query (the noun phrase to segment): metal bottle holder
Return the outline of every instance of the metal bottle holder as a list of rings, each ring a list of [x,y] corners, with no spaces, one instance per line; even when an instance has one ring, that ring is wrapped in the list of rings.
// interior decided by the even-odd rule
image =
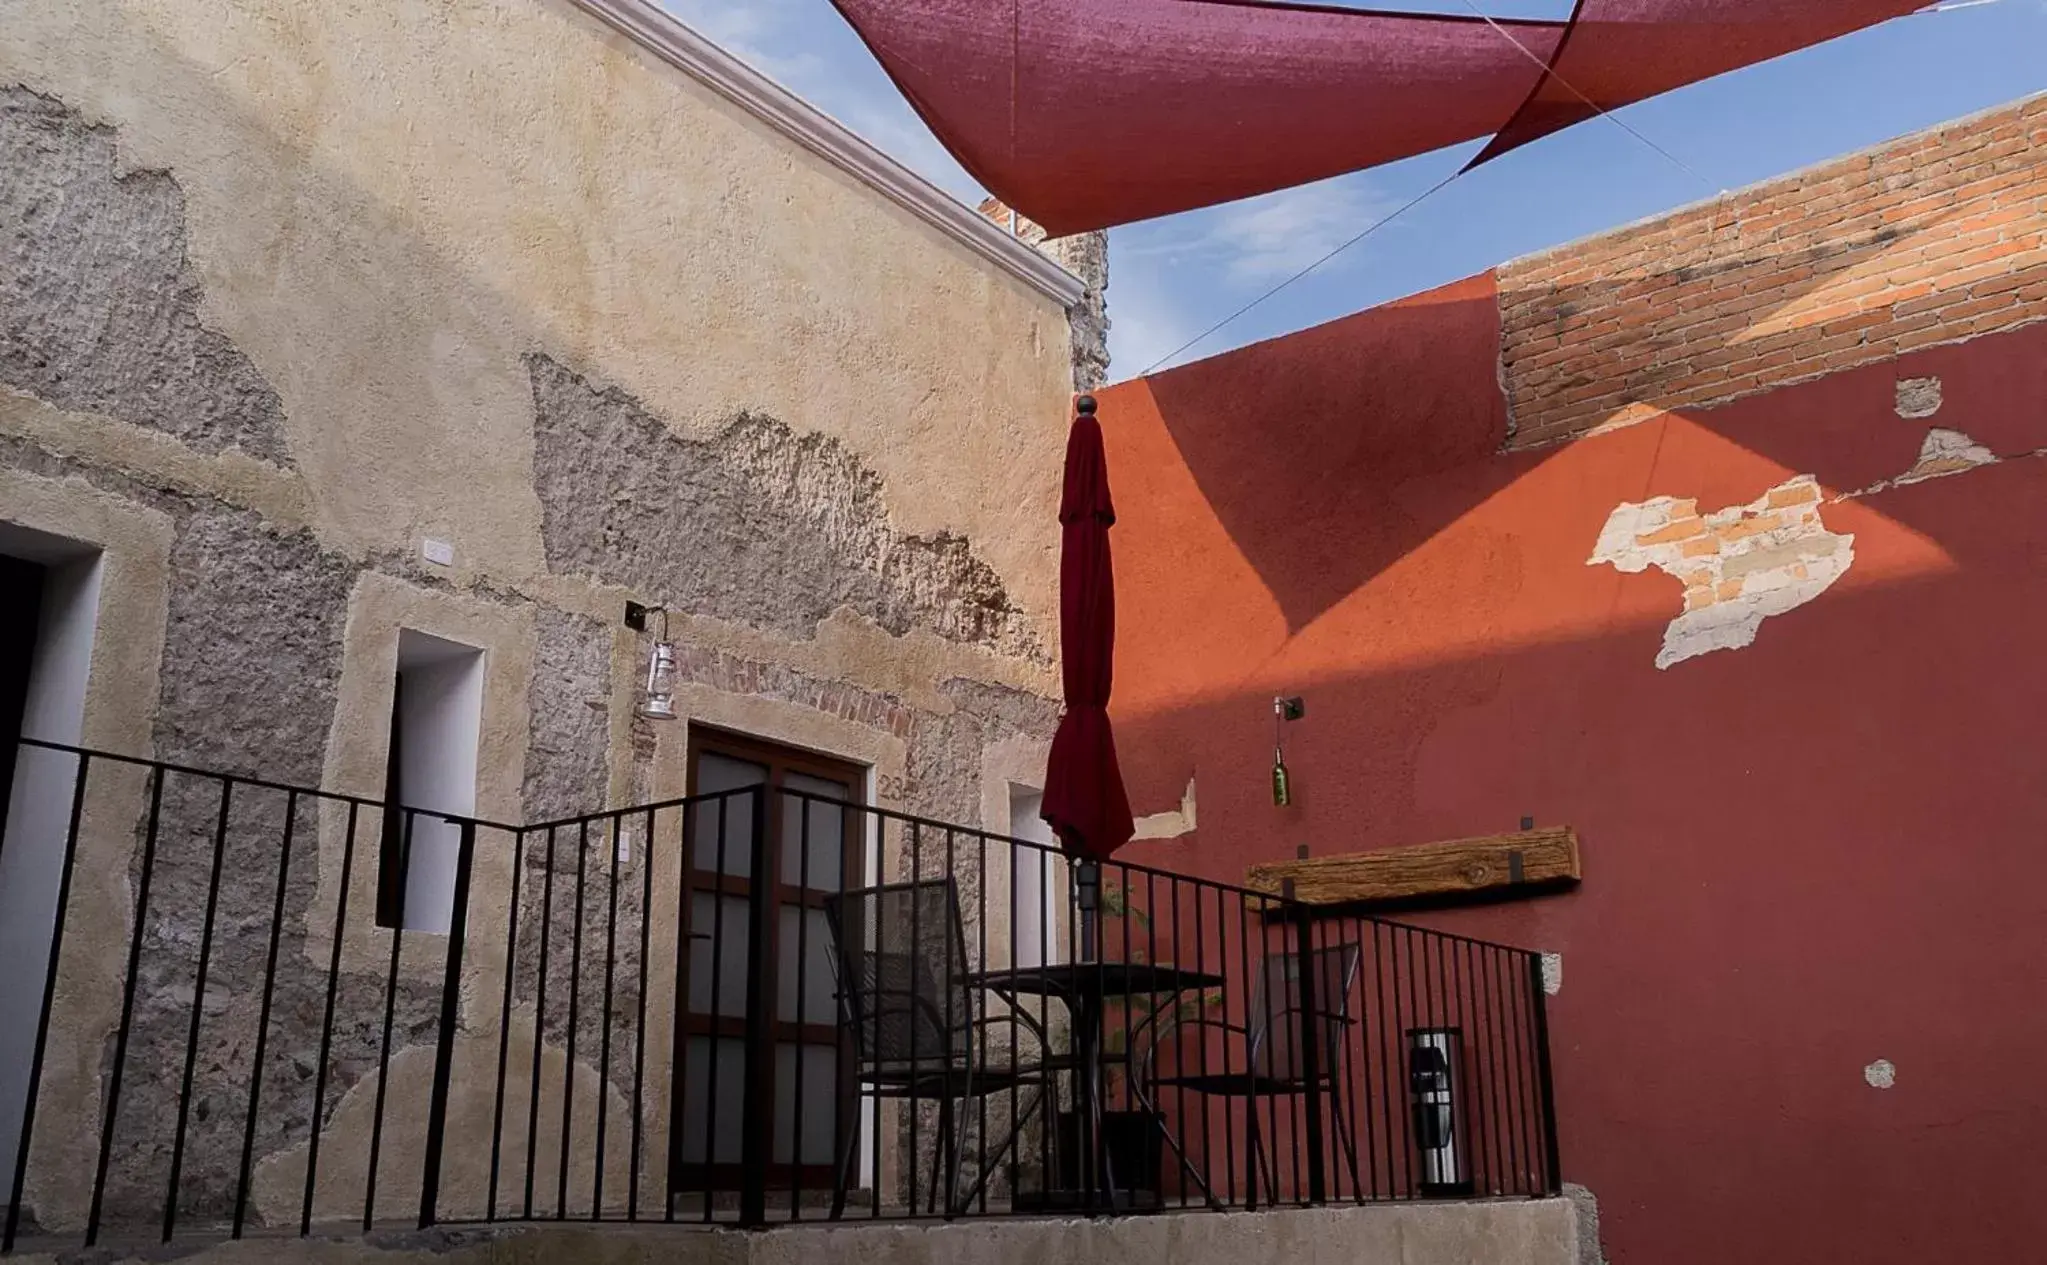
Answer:
[[[1419,1192],[1426,1196],[1449,1197],[1471,1194],[1472,1184],[1465,1170],[1458,1140],[1463,1124],[1458,1109],[1457,1069],[1461,1066],[1462,1030],[1452,1027],[1409,1029],[1406,1034],[1409,1066],[1409,1088],[1413,1133],[1420,1160]]]

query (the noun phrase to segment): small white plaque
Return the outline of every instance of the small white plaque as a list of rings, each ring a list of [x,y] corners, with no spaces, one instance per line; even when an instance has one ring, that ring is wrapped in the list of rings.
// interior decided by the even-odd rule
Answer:
[[[443,566],[453,566],[455,559],[455,550],[451,543],[428,538],[422,541],[421,551],[424,558],[429,562]]]

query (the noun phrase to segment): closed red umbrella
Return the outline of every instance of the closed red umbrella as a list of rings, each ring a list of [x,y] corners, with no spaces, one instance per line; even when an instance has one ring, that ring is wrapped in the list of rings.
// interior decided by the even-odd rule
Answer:
[[[1117,758],[1107,707],[1111,696],[1115,617],[1114,581],[1108,532],[1115,516],[1109,490],[1102,437],[1093,397],[1079,396],[1067,448],[1061,509],[1060,626],[1065,710],[1052,743],[1041,810],[1069,854],[1087,861],[1106,859],[1130,839],[1135,829]]]

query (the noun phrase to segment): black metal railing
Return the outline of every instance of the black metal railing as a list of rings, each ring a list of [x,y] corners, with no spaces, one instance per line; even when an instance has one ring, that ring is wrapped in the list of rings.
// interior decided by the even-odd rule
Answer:
[[[779,787],[752,786],[523,827],[39,742],[24,742],[0,855],[0,909],[14,960],[0,985],[0,1158],[8,1165],[5,1244],[364,1230],[382,1225],[551,1220],[765,1223],[1067,1211],[1085,1214],[1471,1196],[1539,1196],[1560,1190],[1540,962],[1535,953],[1369,918],[1325,916],[1282,897],[1123,863],[1075,864],[1047,845]]]

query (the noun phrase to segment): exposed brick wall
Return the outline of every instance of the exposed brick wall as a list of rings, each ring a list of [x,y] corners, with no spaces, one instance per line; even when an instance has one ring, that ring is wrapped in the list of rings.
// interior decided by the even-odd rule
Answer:
[[[1505,265],[1500,270],[1502,375],[1511,417],[1510,447],[1533,446],[1682,407],[1704,405],[1896,356],[1903,352],[2047,319],[2047,94],[1637,225]]]

